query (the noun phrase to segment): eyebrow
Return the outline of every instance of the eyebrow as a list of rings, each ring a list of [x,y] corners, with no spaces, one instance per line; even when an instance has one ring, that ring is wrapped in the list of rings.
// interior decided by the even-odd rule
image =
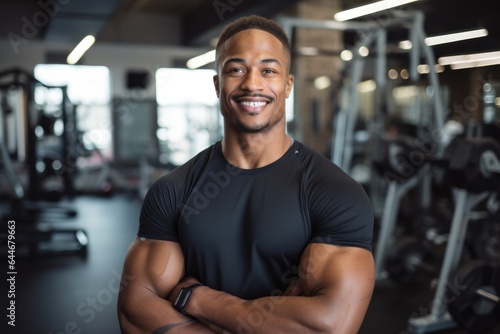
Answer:
[[[280,66],[282,66],[281,62],[277,59],[273,58],[265,58],[261,60],[260,63],[265,64],[275,63],[279,65]],[[229,58],[225,63],[225,64],[233,62],[236,63],[246,63],[245,59],[241,58]]]

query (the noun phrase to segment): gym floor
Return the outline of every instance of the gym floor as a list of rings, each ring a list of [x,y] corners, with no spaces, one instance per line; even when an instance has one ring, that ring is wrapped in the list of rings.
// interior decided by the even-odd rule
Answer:
[[[126,194],[119,194],[109,197],[80,196],[70,201],[60,202],[77,210],[76,217],[44,223],[63,228],[81,228],[86,231],[89,239],[87,256],[73,255],[32,259],[16,258],[15,304],[16,306],[15,327],[8,326],[4,315],[0,329],[1,333],[16,333],[67,334],[71,333],[90,334],[119,334],[116,307],[118,281],[126,251],[136,232],[141,202],[137,197]],[[434,291],[427,286],[406,288],[387,282],[379,282],[363,325],[359,334],[407,334],[407,324],[410,316],[420,315],[428,310]],[[7,265],[5,260],[2,272],[2,284],[6,282]],[[457,334],[466,332],[458,329],[439,332],[445,334]],[[2,285],[2,295],[6,293],[7,287]],[[5,300],[2,305],[3,311],[7,308]]]

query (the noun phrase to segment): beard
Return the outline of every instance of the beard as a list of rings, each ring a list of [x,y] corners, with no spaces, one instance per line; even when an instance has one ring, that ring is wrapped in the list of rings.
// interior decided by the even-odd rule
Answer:
[[[239,131],[245,133],[258,133],[265,132],[269,129],[270,125],[269,121],[262,124],[252,125],[252,126],[239,121],[238,119],[234,119],[233,122],[232,122]]]

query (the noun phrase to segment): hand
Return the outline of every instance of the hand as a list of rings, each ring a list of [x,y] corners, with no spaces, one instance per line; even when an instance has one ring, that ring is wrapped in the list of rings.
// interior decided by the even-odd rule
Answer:
[[[300,285],[300,281],[299,279],[295,279],[289,284],[283,295],[286,296],[301,296],[303,295],[303,291]]]

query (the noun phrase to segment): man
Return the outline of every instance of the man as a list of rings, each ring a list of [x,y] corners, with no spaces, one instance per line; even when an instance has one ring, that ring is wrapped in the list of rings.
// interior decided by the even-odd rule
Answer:
[[[287,36],[275,22],[258,16],[250,16],[235,21],[227,26],[221,34],[216,50],[217,73],[214,83],[224,121],[224,138],[183,165],[155,182],[144,200],[137,239],[133,241],[124,265],[123,275],[128,278],[120,294],[117,304],[122,333],[358,333],[370,301],[374,285],[374,264],[371,248],[373,224],[372,206],[362,187],[325,157],[288,137],[286,133],[285,103],[294,82],[290,72],[291,52]]]

